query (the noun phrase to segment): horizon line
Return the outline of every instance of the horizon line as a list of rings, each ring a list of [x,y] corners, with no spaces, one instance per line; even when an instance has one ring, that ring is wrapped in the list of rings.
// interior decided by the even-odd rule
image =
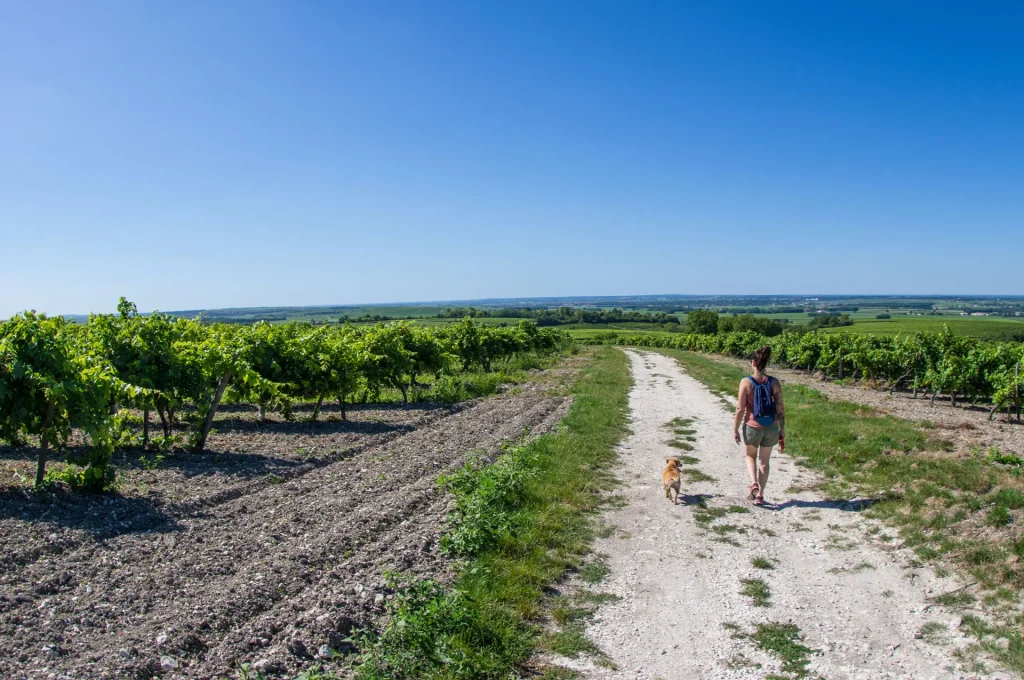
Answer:
[[[866,298],[871,299],[912,299],[917,298],[945,300],[950,299],[1024,299],[1024,294],[945,293],[933,294],[900,293],[880,294],[840,293],[776,293],[768,294],[665,293],[657,294],[572,295],[533,296],[435,300],[317,304],[289,304],[250,306],[198,307],[169,310],[161,313],[175,314],[211,312],[286,309],[312,309],[414,306],[428,307],[448,305],[487,304],[507,302],[523,302],[557,300],[612,300],[630,298],[673,298],[677,299],[734,298],[766,299],[779,298],[834,299]],[[75,312],[52,315],[64,317],[85,317],[97,312]],[[153,309],[151,312],[139,312],[145,314],[161,312]]]

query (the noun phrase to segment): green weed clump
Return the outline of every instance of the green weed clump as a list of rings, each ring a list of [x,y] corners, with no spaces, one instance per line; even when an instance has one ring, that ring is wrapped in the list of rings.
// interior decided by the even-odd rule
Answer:
[[[771,676],[778,680],[783,680],[787,678],[806,678],[808,673],[807,667],[811,656],[817,651],[802,644],[803,636],[799,627],[791,622],[783,623],[766,622],[755,626],[755,632],[749,637],[759,648],[778,657],[782,662],[782,671],[788,676]]]
[[[694,483],[707,482],[712,483],[717,481],[717,478],[695,469],[689,468],[685,468],[681,470],[681,474],[686,477],[686,482]]]
[[[393,680],[434,677],[457,678],[504,678],[508,668],[518,659],[532,650],[531,641],[520,633],[508,613],[492,611],[473,600],[466,591],[458,588],[448,590],[434,581],[415,581],[399,582],[392,579],[390,585],[398,588],[398,596],[388,603],[388,624],[377,634],[364,633],[359,644],[365,651],[355,675],[360,678],[379,680]]]
[[[431,396],[434,401],[445,404],[452,404],[464,401],[470,398],[469,393],[461,379],[455,376],[442,376],[434,384]]]
[[[749,579],[745,578],[740,580],[742,585],[741,594],[751,599],[754,606],[761,607],[766,607],[770,606],[770,586],[762,579]]]
[[[448,518],[448,530],[441,538],[440,544],[443,551],[451,555],[464,556],[475,556],[492,547],[503,537],[512,537],[517,534],[525,518],[522,508],[528,480],[538,472],[537,454],[527,445],[501,455],[496,463],[480,467],[471,461],[451,476],[442,476],[438,481],[452,493],[456,506]]]
[[[694,510],[694,520],[701,525],[707,525],[730,514],[749,514],[749,509],[745,507],[737,505],[731,505],[727,507],[707,507],[703,505]]]
[[[444,375],[437,379],[432,389],[420,396],[418,400],[429,400],[445,404],[452,404],[496,393],[502,384],[517,384],[523,381],[523,375],[516,373],[496,372],[492,373],[480,372],[458,376],[452,375]]]
[[[693,442],[696,442],[696,430],[690,427],[695,419],[689,418],[675,417],[664,425],[665,428],[670,430],[675,438],[667,442],[668,445],[684,451],[692,451],[694,448]]]
[[[603,560],[586,563],[580,571],[579,575],[582,580],[589,584],[596,584],[601,582],[610,574],[611,570]]]

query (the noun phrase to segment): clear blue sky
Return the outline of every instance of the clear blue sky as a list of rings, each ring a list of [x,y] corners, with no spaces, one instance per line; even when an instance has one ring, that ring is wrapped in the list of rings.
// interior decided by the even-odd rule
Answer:
[[[1018,2],[523,2],[187,2],[0,0],[0,315],[31,307],[56,314],[111,310],[123,294],[144,310],[455,299],[507,296],[667,293],[1024,293],[1020,264],[1024,236],[1024,5]]]

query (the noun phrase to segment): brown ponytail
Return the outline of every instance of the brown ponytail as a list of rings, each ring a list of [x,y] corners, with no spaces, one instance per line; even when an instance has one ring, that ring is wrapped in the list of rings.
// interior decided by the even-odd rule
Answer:
[[[766,345],[755,351],[753,357],[753,361],[757,369],[760,373],[764,372],[769,362],[771,355],[771,350],[770,346]]]

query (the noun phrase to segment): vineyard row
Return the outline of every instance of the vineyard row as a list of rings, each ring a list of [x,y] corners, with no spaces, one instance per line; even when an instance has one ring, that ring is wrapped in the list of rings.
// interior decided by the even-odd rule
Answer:
[[[1008,342],[988,342],[970,337],[954,335],[947,330],[938,333],[918,332],[906,335],[886,336],[787,332],[770,338],[751,331],[711,334],[605,334],[591,338],[589,342],[645,347],[666,347],[745,358],[764,345],[772,347],[772,364],[791,368],[823,373],[824,377],[862,379],[876,385],[884,383],[890,391],[906,389],[932,397],[945,394],[954,408],[959,400],[990,405],[990,417],[998,410],[1004,408],[1020,417],[1024,385],[1024,344]]]
[[[158,443],[169,443],[176,412],[183,407],[195,411],[190,447],[203,451],[219,405],[225,402],[256,404],[262,416],[273,410],[290,420],[294,401],[314,402],[311,419],[316,419],[324,400],[336,399],[345,418],[345,403],[359,396],[362,401],[378,400],[384,389],[398,390],[406,401],[419,376],[430,375],[455,399],[463,394],[452,374],[479,368],[488,373],[495,365],[528,354],[547,355],[571,342],[565,332],[538,328],[535,322],[523,320],[516,327],[482,327],[469,319],[443,328],[423,328],[400,323],[363,327],[316,327],[299,323],[273,325],[263,322],[250,326],[211,324],[159,314],[139,315],[134,305],[122,298],[116,315],[93,315],[85,325],[27,312],[0,323],[0,439],[12,445],[25,445],[31,436],[40,438],[36,485],[44,484],[46,459],[50,446],[65,452],[73,429],[86,434],[91,446],[80,456],[69,456],[70,465],[57,477],[77,487],[101,491],[114,479],[110,458],[123,433],[120,409],[127,407],[143,411],[144,439],[149,442],[150,413],[156,412],[164,432]],[[443,401],[446,391],[434,389]]]

